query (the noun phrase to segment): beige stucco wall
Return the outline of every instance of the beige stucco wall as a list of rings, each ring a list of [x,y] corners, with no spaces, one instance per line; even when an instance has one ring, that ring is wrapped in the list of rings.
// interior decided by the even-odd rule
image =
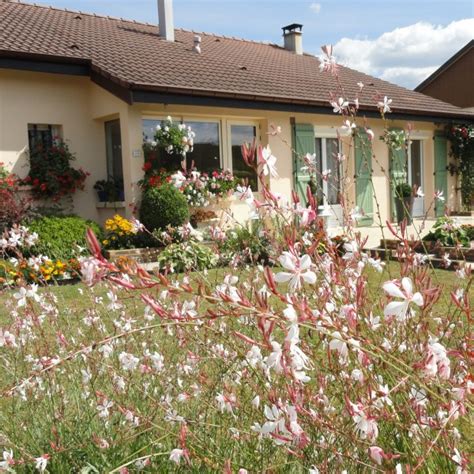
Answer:
[[[222,131],[224,163],[228,162],[227,124],[233,121],[252,121],[259,125],[259,140],[264,145],[269,144],[278,160],[279,179],[271,179],[271,191],[290,197],[293,183],[293,172],[290,117],[294,117],[297,123],[313,123],[316,129],[341,126],[341,117],[330,115],[297,114],[259,110],[233,109],[213,107],[179,106],[159,104],[136,104],[130,106],[84,77],[69,76],[0,69],[0,160],[20,176],[25,176],[27,172],[25,154],[28,142],[27,127],[29,123],[61,124],[64,139],[68,140],[71,150],[77,154],[77,164],[91,173],[84,192],[77,192],[74,198],[75,211],[80,215],[102,222],[115,211],[96,208],[96,198],[92,187],[95,181],[106,177],[106,167],[104,121],[120,117],[121,127],[126,207],[117,211],[130,215],[131,207],[139,195],[136,183],[142,176],[143,156],[141,152],[143,118],[174,116],[192,118],[215,118],[221,121]],[[374,200],[374,212],[380,211],[380,216],[374,218],[383,223],[389,218],[390,191],[389,186],[389,164],[387,147],[378,138],[382,133],[384,123],[379,119],[369,119],[368,124],[375,133],[373,151],[376,157],[373,161],[373,179],[377,194],[377,204]],[[434,192],[433,167],[433,133],[436,128],[432,123],[414,122],[415,132],[424,137],[424,189],[428,203]],[[354,207],[354,168],[353,150],[346,144],[343,151],[349,156],[344,168],[347,178],[344,184],[344,190],[350,205]],[[236,218],[242,220],[246,218],[247,209],[244,203],[233,202],[232,209]],[[449,177],[449,206],[453,208],[455,200],[455,178]],[[281,135],[267,134],[272,125],[281,127]],[[385,125],[405,127],[407,123],[390,121]]]

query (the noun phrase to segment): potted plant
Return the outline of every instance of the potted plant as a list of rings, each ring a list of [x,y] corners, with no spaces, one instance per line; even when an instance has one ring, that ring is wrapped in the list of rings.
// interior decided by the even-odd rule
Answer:
[[[93,188],[97,193],[98,198],[99,202],[107,202],[108,200],[107,180],[99,180],[94,184]]]
[[[408,224],[412,224],[412,215],[414,196],[412,187],[407,183],[401,183],[396,186],[395,191],[395,202],[397,221],[399,223],[406,219]]]
[[[123,201],[125,200],[124,187],[123,179],[118,179],[114,181],[115,187],[115,194],[117,199],[115,200],[119,201]]]

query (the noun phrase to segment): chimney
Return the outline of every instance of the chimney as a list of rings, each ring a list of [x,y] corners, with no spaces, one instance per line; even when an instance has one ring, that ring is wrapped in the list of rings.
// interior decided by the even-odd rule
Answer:
[[[173,9],[172,0],[158,0],[159,29],[159,35],[163,38],[168,41],[174,42],[175,39],[174,32]]]
[[[302,35],[302,31],[303,25],[294,23],[286,26],[282,28],[283,32],[284,42],[284,48],[299,55],[303,55]]]

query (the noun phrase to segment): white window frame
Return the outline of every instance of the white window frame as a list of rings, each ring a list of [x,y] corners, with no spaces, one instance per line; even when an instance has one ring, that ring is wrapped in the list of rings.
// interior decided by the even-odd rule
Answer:
[[[315,127],[315,139],[321,139],[321,146],[322,168],[321,172],[328,169],[327,152],[326,139],[336,139],[338,142],[338,152],[341,153],[342,151],[341,146],[341,142],[338,137],[337,133],[334,129],[327,127]],[[329,204],[327,200],[329,188],[328,189],[329,183],[325,180],[323,180],[323,192],[324,206],[341,206],[340,203],[333,204]],[[342,164],[338,162],[339,172],[339,176],[342,176]],[[342,189],[340,189],[338,193],[342,193]]]

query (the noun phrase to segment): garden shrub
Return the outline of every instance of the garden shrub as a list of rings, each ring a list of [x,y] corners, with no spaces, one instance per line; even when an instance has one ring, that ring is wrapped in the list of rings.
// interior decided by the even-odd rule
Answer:
[[[459,224],[455,219],[448,217],[441,217],[436,220],[432,230],[422,239],[426,241],[437,241],[444,246],[455,246],[460,244],[463,246],[469,246],[471,240],[465,227]]]
[[[143,195],[140,210],[140,222],[151,232],[157,229],[164,229],[169,226],[177,227],[185,223],[189,216],[189,211],[186,199],[175,187],[170,184],[165,184],[157,188],[151,188],[146,190]]]
[[[474,241],[474,225],[466,224],[461,226],[463,230],[466,234],[469,241]]]
[[[227,256],[229,260],[236,257],[240,263],[268,263],[270,255],[270,241],[260,221],[251,221],[246,225],[239,226],[227,233],[227,238],[221,242],[221,251],[224,257]]]
[[[90,220],[86,220],[77,216],[45,216],[31,221],[26,224],[30,231],[38,233],[38,240],[34,246],[30,250],[31,254],[36,255],[45,255],[53,259],[57,259],[68,260],[79,255],[79,247],[86,248],[87,246],[85,237],[87,228],[90,227],[100,239],[102,235],[102,229],[98,224]]]
[[[167,247],[160,254],[158,258],[159,268],[164,270],[168,269],[178,273],[188,271],[198,271],[216,267],[219,259],[217,255],[208,247],[193,241],[172,244]]]

